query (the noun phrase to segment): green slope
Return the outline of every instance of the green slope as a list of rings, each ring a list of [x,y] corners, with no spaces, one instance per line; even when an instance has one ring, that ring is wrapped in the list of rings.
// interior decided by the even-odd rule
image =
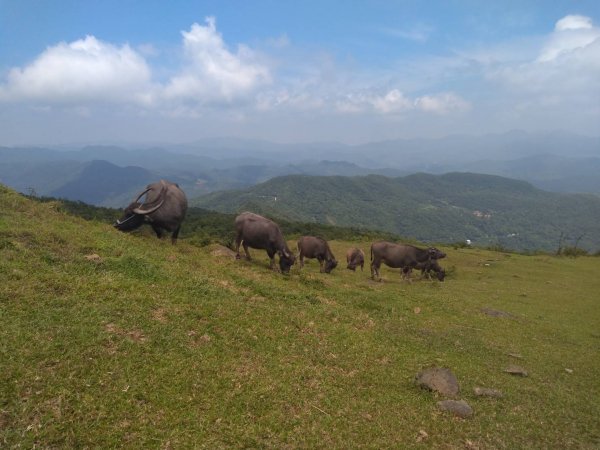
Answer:
[[[593,195],[551,193],[537,189],[525,182],[495,176],[463,173],[451,173],[439,176],[419,174],[398,178],[388,178],[380,176],[352,177],[328,177],[294,176],[279,177],[245,190],[220,192],[196,199],[195,205],[223,212],[255,211],[293,220],[308,221],[383,230],[429,242],[453,242],[468,239],[481,246],[498,245],[508,248],[523,250],[556,250],[561,232],[569,237],[571,244],[580,236],[578,244],[589,250],[600,249],[600,197]]]
[[[444,264],[450,274],[445,282],[401,282],[397,271],[383,270],[384,283],[371,282],[367,273],[336,270],[330,277],[319,273],[315,262],[287,277],[268,271],[266,254],[255,251],[253,263],[216,255],[219,249],[195,247],[185,240],[173,246],[148,235],[119,234],[109,224],[89,221],[63,214],[59,203],[37,203],[0,187],[0,319],[0,440],[2,447],[47,448],[324,448],[404,448],[424,445],[437,448],[597,448],[600,443],[598,370],[600,315],[598,305],[600,257],[565,258],[515,255],[472,249],[448,250]],[[437,411],[438,396],[415,387],[412,377],[422,368],[435,364],[450,367],[459,379],[462,397],[475,409],[472,419],[459,420]],[[503,399],[480,399],[472,394],[474,385],[502,389]],[[510,362],[524,366],[531,376],[521,379],[502,372]],[[511,313],[511,317],[491,317],[480,310],[487,307]],[[332,249],[340,258],[350,243],[332,241]],[[428,436],[419,444],[420,430]],[[367,251],[369,242],[357,243]]]

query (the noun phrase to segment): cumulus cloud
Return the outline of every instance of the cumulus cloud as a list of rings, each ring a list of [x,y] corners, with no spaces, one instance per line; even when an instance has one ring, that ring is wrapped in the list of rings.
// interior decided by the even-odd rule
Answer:
[[[144,59],[127,45],[117,47],[102,41],[92,36],[88,36],[83,39],[68,43],[63,42],[48,48],[30,64],[23,68],[14,68],[9,71],[6,83],[0,86],[0,99],[7,101],[28,101],[45,103],[78,104],[92,101],[109,102],[132,102],[145,104],[150,101],[150,86],[151,72]]]
[[[247,46],[239,45],[235,52],[228,49],[221,35],[217,30],[214,18],[207,18],[205,26],[194,23],[189,31],[182,31],[182,44],[184,59],[178,72],[162,85],[152,81],[152,71],[144,57],[158,55],[158,50],[150,44],[144,44],[136,51],[128,45],[116,46],[91,36],[69,43],[62,42],[45,50],[30,64],[22,68],[13,68],[8,73],[5,83],[0,84],[0,101],[29,102],[46,105],[90,105],[102,103],[132,104],[166,111],[192,111],[195,105],[205,105],[234,102],[254,93],[257,88],[272,81],[268,66],[259,62],[257,55]]]
[[[257,57],[251,49],[244,45],[239,45],[235,53],[229,50],[223,40],[221,34],[217,32],[214,17],[208,17],[205,26],[194,23],[189,31],[182,32],[186,64],[181,73],[173,77],[165,87],[164,94],[167,99],[183,100],[189,102],[197,102],[203,104],[215,102],[230,102],[251,92],[259,86],[269,82],[271,78],[270,72],[267,66],[259,62]]]
[[[569,15],[557,21],[554,31],[537,59],[538,62],[545,62],[554,60],[562,56],[587,47],[600,38],[600,29],[594,27],[591,18],[583,16]]]
[[[533,105],[540,103],[557,105],[564,104],[585,104],[591,101],[597,102],[600,89],[600,29],[594,26],[592,21],[589,17],[569,15],[559,20],[556,24],[554,30],[540,50],[538,57],[531,61],[504,65],[495,68],[488,73],[490,79],[501,82],[515,93],[519,93],[528,104]]]

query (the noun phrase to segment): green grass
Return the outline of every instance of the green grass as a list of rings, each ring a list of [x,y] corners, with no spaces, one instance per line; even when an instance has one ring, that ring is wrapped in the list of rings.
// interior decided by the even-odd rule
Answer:
[[[371,282],[368,271],[352,273],[341,264],[331,275],[319,274],[316,261],[286,277],[268,270],[267,254],[254,250],[252,263],[211,255],[211,247],[200,248],[182,240],[175,246],[146,234],[125,235],[108,225],[64,215],[54,203],[39,204],[2,188],[0,192],[0,369],[0,447],[85,448],[188,448],[192,447],[309,448],[388,448],[423,447],[464,448],[467,441],[481,448],[597,448],[600,444],[600,382],[600,310],[598,306],[600,258],[528,256],[471,249],[444,248],[449,257],[442,262],[449,272],[446,282],[402,282],[397,271],[382,268],[383,282]],[[464,421],[437,411],[437,395],[420,390],[412,383],[416,372],[433,364],[452,368],[461,386],[461,398],[472,404],[474,416]],[[471,394],[475,385],[503,390],[503,399],[480,399]],[[511,362],[525,367],[531,376],[519,379],[502,371]],[[492,317],[480,312],[485,306],[510,313],[512,318]],[[340,260],[351,243],[334,241],[330,245]],[[425,430],[429,437],[418,443],[419,430]],[[369,242],[359,244],[367,253]],[[522,354],[521,360],[507,354]]]

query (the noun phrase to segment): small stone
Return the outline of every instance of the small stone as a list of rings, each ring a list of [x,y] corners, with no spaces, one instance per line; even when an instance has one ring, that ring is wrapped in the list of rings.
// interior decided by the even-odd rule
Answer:
[[[476,396],[485,397],[503,398],[503,393],[500,391],[496,389],[487,388],[479,387],[475,387],[474,389],[474,393]]]
[[[416,441],[419,442],[420,442],[428,438],[429,437],[427,432],[423,430],[419,430],[419,432]]]
[[[565,368],[565,371],[570,374],[574,373],[573,372],[573,369]]]
[[[515,353],[508,353],[508,356],[510,356],[517,359],[523,359],[523,356],[521,354]]]
[[[436,391],[446,396],[456,396],[459,392],[459,387],[458,382],[455,376],[448,368],[433,367],[424,370],[418,373],[415,378],[417,385],[428,390]]]
[[[449,412],[457,416],[462,418],[466,418],[470,417],[473,413],[473,409],[463,400],[455,401],[457,400],[445,400],[437,403],[438,407],[443,411]]]
[[[505,372],[510,374],[519,376],[526,377],[528,376],[528,372],[523,368],[519,366],[513,365],[509,365],[505,370]]]
[[[421,312],[421,308],[419,307],[415,307],[414,309],[414,313],[417,314],[419,314]]]

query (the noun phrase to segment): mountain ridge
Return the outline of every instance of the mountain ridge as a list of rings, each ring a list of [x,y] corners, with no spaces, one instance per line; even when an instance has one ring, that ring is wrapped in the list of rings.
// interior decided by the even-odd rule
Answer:
[[[589,194],[564,194],[547,192],[536,188],[527,182],[498,176],[455,172],[443,175],[417,174],[394,178],[377,175],[361,177],[340,177],[290,176],[278,177],[247,189],[212,193],[194,200],[195,206],[231,213],[247,209],[292,220],[364,227],[386,231],[428,242],[450,242],[470,240],[479,245],[497,245],[519,250],[555,250],[560,234],[581,237],[580,242],[584,248],[593,249],[600,247],[600,236],[596,224],[600,217],[600,197]]]

